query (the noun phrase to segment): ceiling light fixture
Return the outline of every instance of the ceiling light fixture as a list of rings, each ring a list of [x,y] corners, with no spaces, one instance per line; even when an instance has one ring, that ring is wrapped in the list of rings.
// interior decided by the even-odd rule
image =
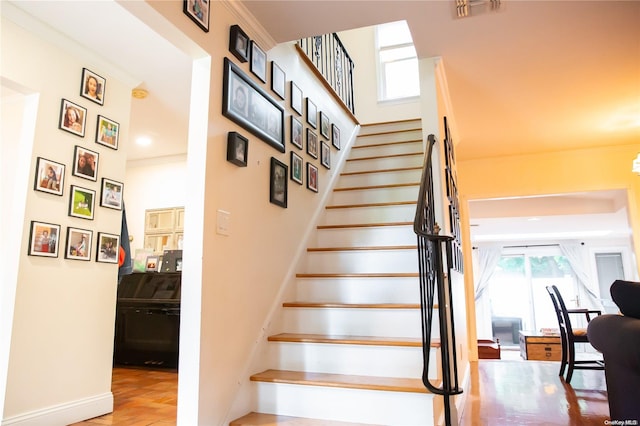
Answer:
[[[501,0],[455,0],[457,17],[461,18],[471,16],[472,8],[478,6],[485,6],[482,8],[476,8],[475,11],[476,13],[484,11],[480,9],[488,9],[491,11],[495,11],[499,9],[501,5]]]
[[[132,91],[132,97],[136,99],[145,99],[148,95],[148,91],[144,89],[138,88],[134,88]]]
[[[639,176],[640,174],[640,153],[638,153],[637,157],[633,160],[632,167],[632,172],[637,173]]]

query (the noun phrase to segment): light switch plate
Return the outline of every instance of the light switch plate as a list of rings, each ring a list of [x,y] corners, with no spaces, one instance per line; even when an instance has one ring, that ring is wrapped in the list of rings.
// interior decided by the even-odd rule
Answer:
[[[230,235],[230,212],[222,210],[217,210],[216,233],[222,235]]]

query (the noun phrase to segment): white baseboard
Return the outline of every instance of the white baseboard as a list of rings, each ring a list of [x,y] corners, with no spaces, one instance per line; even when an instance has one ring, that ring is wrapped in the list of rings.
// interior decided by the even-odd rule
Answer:
[[[21,414],[3,419],[1,425],[4,426],[40,426],[44,425],[53,426],[59,425],[62,426],[103,415],[113,411],[113,394],[109,392],[103,394],[41,409],[26,413]]]

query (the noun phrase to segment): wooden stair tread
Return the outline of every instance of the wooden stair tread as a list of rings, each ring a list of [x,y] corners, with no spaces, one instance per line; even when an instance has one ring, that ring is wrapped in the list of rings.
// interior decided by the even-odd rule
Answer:
[[[371,144],[355,145],[351,149],[372,148],[386,146],[400,145],[405,144],[413,144],[422,142],[422,140],[420,139],[414,139],[410,140],[400,141],[395,141],[376,143]]]
[[[353,191],[360,190],[385,189],[390,188],[397,188],[415,186],[420,186],[420,182],[412,182],[408,183],[401,183],[393,184],[375,185],[355,187],[335,188],[333,192]]]
[[[284,302],[282,307],[305,308],[343,308],[348,309],[352,308],[361,309],[420,309],[420,304],[387,303],[348,303],[326,302],[314,302],[299,301],[295,302]]]
[[[269,336],[267,341],[278,342],[318,343],[343,344],[373,346],[391,346],[414,347],[421,347],[422,343],[421,338],[397,337],[362,336],[340,335],[306,334],[300,333],[280,333],[280,334]],[[440,341],[435,339],[430,343],[432,348],[440,347]]]
[[[324,208],[329,209],[354,208],[378,207],[394,206],[399,205],[417,205],[417,201],[398,201],[394,202],[374,203],[353,204],[349,205],[335,205],[327,206]]]
[[[342,247],[317,247],[307,248],[307,252],[328,252],[351,251],[371,251],[398,250],[416,250],[418,245],[399,245],[397,246],[364,246]]]
[[[366,223],[356,224],[334,225],[321,225],[317,226],[317,229],[336,229],[353,228],[374,227],[397,226],[402,226],[413,225],[413,222],[388,222],[384,223]]]
[[[275,426],[279,425],[292,426],[376,426],[370,424],[345,422],[329,420],[297,417],[262,413],[252,412],[229,423],[230,426]]]
[[[297,273],[296,276],[298,278],[365,278],[369,277],[374,278],[408,278],[419,277],[419,273],[415,272],[409,273]]]
[[[394,154],[375,156],[356,158],[349,158],[346,160],[347,162],[352,161],[360,161],[364,160],[381,159],[390,158],[403,157],[420,155],[424,155],[425,154],[421,151],[417,152],[409,153],[395,154]]]
[[[339,175],[341,176],[346,176],[366,174],[379,173],[397,172],[408,171],[422,170],[422,166],[417,166],[415,167],[392,168],[388,169],[370,170],[361,171],[344,172]]]
[[[401,378],[369,376],[347,375],[284,370],[274,370],[270,369],[260,373],[252,375],[249,380],[259,382],[278,383],[317,386],[372,390],[402,392],[423,393],[428,393],[421,380],[417,378]]]

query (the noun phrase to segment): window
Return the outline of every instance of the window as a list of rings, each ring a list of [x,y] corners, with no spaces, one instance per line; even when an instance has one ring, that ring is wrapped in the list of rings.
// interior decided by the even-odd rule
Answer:
[[[145,215],[145,235],[144,248],[153,250],[154,254],[162,254],[164,250],[169,250],[182,249],[184,221],[184,207],[175,207],[177,208],[156,209],[146,210]]]
[[[618,252],[614,252],[610,253],[595,253],[595,259],[601,300],[604,308],[607,313],[617,313],[618,309],[614,302],[611,300],[610,293],[610,287],[613,282],[618,279],[624,279],[624,273],[622,253]]]
[[[392,100],[420,96],[418,65],[418,60],[409,29],[405,20],[377,26],[377,47],[379,66],[379,100]]]

